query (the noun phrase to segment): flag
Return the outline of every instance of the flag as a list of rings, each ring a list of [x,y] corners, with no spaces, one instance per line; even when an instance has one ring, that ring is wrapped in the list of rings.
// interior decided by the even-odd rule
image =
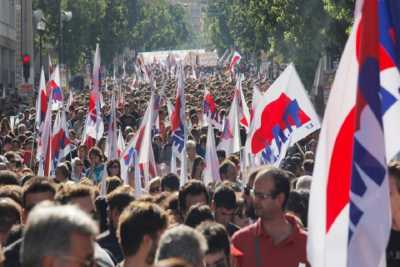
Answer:
[[[89,105],[88,114],[86,118],[84,130],[83,135],[83,143],[86,143],[90,147],[94,145],[94,141],[99,141],[103,135],[104,131],[104,125],[102,120],[100,107],[101,107],[100,77],[100,55],[99,46],[97,43],[94,59],[93,71],[92,82],[92,87],[89,98]]]
[[[239,118],[240,125],[244,127],[248,132],[248,130],[250,123],[250,112],[245,100],[242,88],[242,80],[245,78],[241,74],[237,80],[237,81],[235,89],[235,95],[237,95],[238,106]]]
[[[258,87],[258,86],[254,84],[253,87],[252,99],[252,103],[250,111],[250,121],[252,121],[257,105],[260,99],[262,99],[262,93]]]
[[[230,72],[233,73],[235,72],[235,66],[238,65],[241,59],[241,55],[236,51],[234,51],[230,61],[229,68]]]
[[[217,148],[219,150],[224,150],[227,155],[235,153],[240,151],[241,144],[240,141],[240,130],[239,113],[240,115],[239,108],[239,95],[235,93],[228,115],[224,119],[223,124],[223,128],[222,132],[220,136],[220,142]]]
[[[385,61],[380,57],[379,39],[381,27],[382,5],[386,1],[366,0],[357,2],[354,26],[345,47],[330,94],[321,131],[316,157],[313,182],[311,188],[309,214],[309,231],[307,247],[308,257],[312,266],[359,267],[386,266],[385,252],[391,227],[389,189],[386,172],[385,143],[382,122],[383,105],[381,105],[380,86],[380,68]],[[388,138],[385,142],[393,142]]]
[[[177,90],[175,100],[175,104],[174,109],[171,115],[171,119],[172,149],[173,157],[178,157],[181,162],[181,184],[185,183],[187,179],[186,154],[187,130],[185,124],[186,117],[185,110],[184,82],[183,66],[181,64],[178,69],[177,86]]]
[[[66,110],[68,110],[69,111],[71,106],[73,105],[74,101],[73,91],[71,89],[69,92],[69,96],[66,106]]]
[[[109,121],[107,138],[106,145],[106,150],[105,148],[106,155],[108,160],[113,160],[118,158],[118,152],[117,141],[118,143],[117,136],[117,128],[116,107],[116,101],[114,92],[113,91],[111,98],[111,112]]]
[[[210,124],[208,127],[207,140],[206,144],[205,161],[204,178],[204,182],[207,186],[210,183],[214,182],[218,182],[220,181],[219,170],[219,163],[216,150],[214,134],[213,126]]]
[[[218,114],[216,104],[214,100],[214,98],[210,91],[205,87],[204,95],[203,100],[203,120],[205,123],[205,125],[212,124],[216,127],[219,127],[218,118]]]
[[[141,180],[143,176],[145,184],[153,177],[157,175],[156,167],[151,141],[151,132],[154,121],[154,109],[156,98],[155,93],[153,92],[150,99],[149,104],[142,119],[141,124],[133,139],[129,143],[122,154],[120,159],[121,167],[121,177],[127,184],[129,179],[129,170],[132,169],[134,170],[135,179]],[[138,190],[145,186],[140,181],[141,187],[136,189]]]
[[[47,84],[47,95],[50,95],[50,91],[51,91],[52,101],[52,111],[56,111],[63,107],[63,101],[64,99],[60,81],[60,74],[59,67],[58,64],[52,73]]]
[[[50,77],[54,70],[54,67],[52,63],[51,57],[52,56],[48,55],[48,77]]]
[[[39,163],[38,174],[40,176],[48,176],[50,173],[50,166],[51,162],[50,157],[50,146],[52,127],[52,109],[51,111],[52,103],[52,97],[50,92],[49,100],[47,104],[47,110],[44,121],[42,130],[39,132],[40,136],[38,140],[38,145],[36,157]]]
[[[69,134],[67,125],[65,111],[59,110],[56,115],[51,136],[50,145],[51,171],[50,169],[51,174],[54,172],[59,162],[65,158],[70,153],[71,149],[71,141],[69,138]]]
[[[36,105],[36,115],[35,122],[36,128],[40,134],[42,126],[42,125],[45,119],[48,106],[48,97],[46,88],[46,84],[44,72],[43,68],[42,67],[39,85],[39,91],[37,96]]]
[[[122,154],[125,149],[125,143],[122,133],[121,129],[118,130],[117,145],[117,154],[118,158],[120,158]]]
[[[399,17],[400,11],[400,1],[381,0],[379,3],[379,16],[380,32],[379,36],[380,40],[379,56],[380,60],[380,94],[382,102],[384,131],[386,143],[386,157],[388,161],[394,158],[400,159],[400,141],[398,137],[400,132],[400,90],[399,92],[400,84],[400,21]]]
[[[279,165],[278,160],[282,158],[286,152],[285,149],[290,146],[289,141],[293,144],[320,128],[319,119],[309,99],[302,83],[292,63],[290,64],[264,94],[257,104],[252,123],[250,128],[246,145],[251,154],[259,160],[257,162],[265,164],[272,164]]]

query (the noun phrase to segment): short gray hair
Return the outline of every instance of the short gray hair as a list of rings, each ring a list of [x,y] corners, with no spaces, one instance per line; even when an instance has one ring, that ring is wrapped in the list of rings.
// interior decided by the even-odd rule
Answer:
[[[69,205],[57,206],[49,202],[46,202],[35,207],[29,215],[26,226],[21,247],[21,257],[22,266],[36,267],[40,267],[43,256],[55,256],[68,255],[70,248],[70,240],[71,234],[76,233],[95,237],[98,232],[98,228],[96,224],[86,213],[75,206]]]
[[[198,266],[202,264],[204,255],[207,250],[207,242],[204,236],[199,232],[187,226],[183,225],[179,225],[168,230],[162,235],[159,242],[159,246],[156,255],[156,262],[166,259],[171,258],[181,258],[194,266]]]

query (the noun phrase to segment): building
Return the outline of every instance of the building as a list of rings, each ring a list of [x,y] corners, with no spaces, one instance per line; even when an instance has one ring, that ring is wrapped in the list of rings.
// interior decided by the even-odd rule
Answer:
[[[15,88],[16,66],[16,56],[18,53],[17,31],[16,28],[16,0],[1,0],[0,3],[0,90],[2,89],[1,87],[8,88]]]

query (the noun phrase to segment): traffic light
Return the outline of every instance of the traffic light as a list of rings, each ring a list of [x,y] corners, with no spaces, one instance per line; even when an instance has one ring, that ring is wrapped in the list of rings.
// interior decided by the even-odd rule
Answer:
[[[29,83],[28,82],[30,75],[30,56],[28,54],[24,54],[22,57],[23,70],[23,74],[25,81],[25,83]]]

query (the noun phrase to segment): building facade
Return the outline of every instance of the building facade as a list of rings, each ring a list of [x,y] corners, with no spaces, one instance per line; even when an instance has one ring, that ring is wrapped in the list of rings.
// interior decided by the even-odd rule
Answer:
[[[10,91],[9,87],[10,88],[15,88],[16,84],[15,80],[16,74],[16,60],[18,53],[17,31],[16,24],[16,0],[1,0],[0,3],[0,91],[3,87]]]

